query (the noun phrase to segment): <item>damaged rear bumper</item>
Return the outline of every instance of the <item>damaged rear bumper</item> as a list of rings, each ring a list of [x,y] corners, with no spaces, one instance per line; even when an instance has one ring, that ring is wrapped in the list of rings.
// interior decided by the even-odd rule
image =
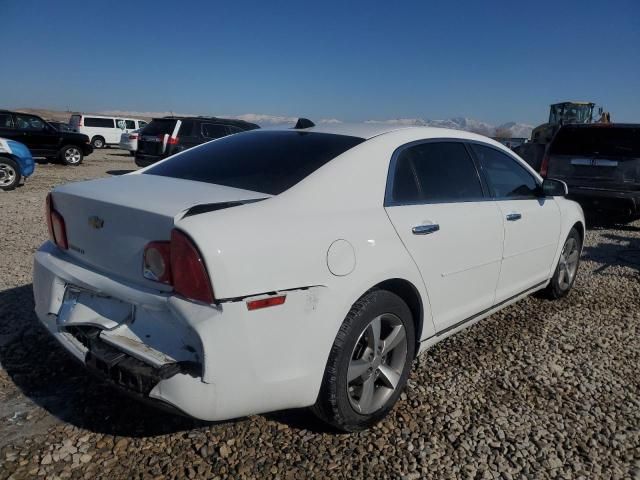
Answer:
[[[248,312],[244,299],[215,306],[198,304],[172,295],[121,282],[87,269],[47,242],[35,254],[33,283],[37,317],[59,343],[87,367],[119,388],[143,398],[159,401],[190,416],[205,420],[220,420],[281,409],[308,406],[315,402],[324,370],[325,358],[334,336],[308,345],[290,341],[291,336],[301,338],[319,319],[319,300],[326,289],[317,287],[287,292],[287,303],[281,307]]]

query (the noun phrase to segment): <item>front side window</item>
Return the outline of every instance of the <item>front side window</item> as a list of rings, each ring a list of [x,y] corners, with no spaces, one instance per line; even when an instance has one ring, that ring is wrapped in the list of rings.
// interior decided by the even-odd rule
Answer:
[[[494,148],[477,144],[472,144],[472,148],[478,159],[495,198],[501,199],[514,198],[537,198],[538,186],[535,177],[516,161],[516,160]]]
[[[214,142],[209,142],[183,152],[146,170],[144,174],[156,175],[221,185],[274,195],[278,195],[293,186],[336,157],[363,142],[363,138],[341,135],[292,131],[255,131],[230,135]]]
[[[391,200],[398,203],[428,203],[459,202],[479,200],[483,198],[482,186],[475,166],[464,145],[456,142],[428,142],[405,148],[397,157],[393,181]]]
[[[220,138],[228,135],[227,127],[221,124],[217,124],[203,123],[201,127],[203,136],[209,138]]]
[[[134,120],[125,120],[125,125],[127,130],[128,129],[132,130],[136,129],[135,122]]]
[[[15,116],[17,128],[21,130],[34,131],[41,131],[45,129],[45,125],[43,121],[39,118],[34,116],[20,114],[16,114]]]

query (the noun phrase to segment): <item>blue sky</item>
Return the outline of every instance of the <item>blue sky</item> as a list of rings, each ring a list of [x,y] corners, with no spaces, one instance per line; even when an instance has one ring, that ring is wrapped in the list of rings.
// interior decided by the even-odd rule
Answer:
[[[561,100],[593,100],[611,110],[614,121],[640,121],[640,0],[535,1],[361,2],[199,1],[74,1],[0,0],[0,14],[4,41],[0,43],[0,106],[66,109],[89,111],[117,110],[241,115],[248,112],[313,118],[337,118],[348,121],[419,117],[431,119],[465,116],[494,123],[516,121],[537,124],[546,119],[549,103]]]

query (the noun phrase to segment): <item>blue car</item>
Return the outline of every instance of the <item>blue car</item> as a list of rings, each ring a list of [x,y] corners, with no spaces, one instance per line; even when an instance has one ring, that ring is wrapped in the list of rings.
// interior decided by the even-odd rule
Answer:
[[[24,144],[11,140],[0,138],[0,190],[12,190],[20,183],[21,179],[32,175],[35,169],[35,164],[31,152]]]

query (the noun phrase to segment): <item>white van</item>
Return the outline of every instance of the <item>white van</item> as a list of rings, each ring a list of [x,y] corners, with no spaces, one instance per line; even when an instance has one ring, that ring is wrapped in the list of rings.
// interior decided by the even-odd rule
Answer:
[[[72,130],[89,136],[91,143],[95,149],[103,148],[107,145],[116,145],[120,143],[121,135],[142,128],[148,123],[144,120],[129,118],[92,115],[72,114],[69,121]]]

